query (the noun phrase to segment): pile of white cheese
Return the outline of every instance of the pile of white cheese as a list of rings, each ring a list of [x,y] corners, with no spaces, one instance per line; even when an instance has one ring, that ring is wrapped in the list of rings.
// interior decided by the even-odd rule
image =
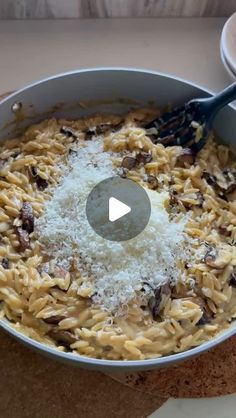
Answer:
[[[111,162],[111,155],[107,152],[103,152],[102,140],[97,138],[92,141],[84,142],[77,151],[77,155],[72,156],[70,160],[71,171],[65,168],[65,174],[58,187],[53,190],[51,199],[46,203],[44,214],[38,219],[36,227],[38,236],[46,251],[58,263],[68,268],[72,259],[76,260],[79,269],[85,280],[82,286],[91,286],[94,300],[104,309],[110,312],[118,312],[131,301],[142,287],[144,282],[148,282],[151,287],[156,287],[169,281],[175,282],[179,279],[180,273],[175,262],[182,257],[184,244],[186,238],[184,232],[185,221],[174,222],[170,220],[164,205],[169,193],[147,190],[151,204],[151,214],[149,222],[144,231],[135,238],[125,242],[113,242],[105,239],[96,234],[87,221],[85,209],[87,197],[94,186],[101,181],[117,174]]]

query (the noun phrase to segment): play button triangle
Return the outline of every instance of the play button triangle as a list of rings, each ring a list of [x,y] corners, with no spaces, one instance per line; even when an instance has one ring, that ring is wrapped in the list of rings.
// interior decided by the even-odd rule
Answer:
[[[109,199],[109,220],[110,222],[114,222],[127,214],[131,212],[131,207],[125,204],[121,201],[113,197],[112,197],[110,198]]]

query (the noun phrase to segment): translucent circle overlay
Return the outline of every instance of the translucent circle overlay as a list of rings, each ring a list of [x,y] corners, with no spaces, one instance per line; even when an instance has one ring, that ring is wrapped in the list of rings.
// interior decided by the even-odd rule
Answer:
[[[151,212],[151,206],[149,198],[144,188],[133,181],[116,176],[104,180],[96,185],[89,194],[86,204],[86,215],[90,225],[99,236],[111,241],[126,241],[132,239],[142,232],[148,223]],[[130,212],[113,222],[109,221],[109,199],[113,197],[131,208]]]

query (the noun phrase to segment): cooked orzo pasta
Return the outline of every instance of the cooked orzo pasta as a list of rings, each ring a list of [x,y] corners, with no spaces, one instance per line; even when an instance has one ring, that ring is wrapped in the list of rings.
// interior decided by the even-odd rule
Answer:
[[[236,204],[234,199],[236,186],[236,165],[228,147],[218,144],[212,136],[198,156],[177,146],[164,148],[162,144],[154,144],[142,125],[156,116],[159,112],[153,108],[132,111],[125,116],[99,115],[75,121],[50,119],[29,127],[21,137],[5,141],[1,148],[0,169],[0,283],[1,317],[8,319],[14,328],[36,340],[63,350],[86,356],[114,360],[148,359],[179,352],[201,344],[227,328],[236,315]],[[147,189],[153,208],[150,223],[138,237],[125,243],[110,243],[91,231],[85,219],[84,207],[88,193],[97,182],[113,175],[119,175],[137,182]]]

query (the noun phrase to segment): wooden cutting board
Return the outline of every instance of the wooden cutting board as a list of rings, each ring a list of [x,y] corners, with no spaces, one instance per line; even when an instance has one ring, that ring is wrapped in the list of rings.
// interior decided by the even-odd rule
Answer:
[[[236,335],[230,339],[208,352],[192,359],[171,367],[166,367],[158,370],[146,371],[137,373],[119,374],[115,374],[109,375],[114,379],[128,386],[144,393],[154,394],[157,396],[183,398],[196,398],[209,397],[236,393]]]
[[[144,393],[140,396],[139,392],[117,382],[102,373],[85,370],[65,365],[60,362],[47,358],[25,347],[0,329],[0,418],[102,418],[106,417],[121,418],[145,418],[160,407],[167,400],[162,398]]]

